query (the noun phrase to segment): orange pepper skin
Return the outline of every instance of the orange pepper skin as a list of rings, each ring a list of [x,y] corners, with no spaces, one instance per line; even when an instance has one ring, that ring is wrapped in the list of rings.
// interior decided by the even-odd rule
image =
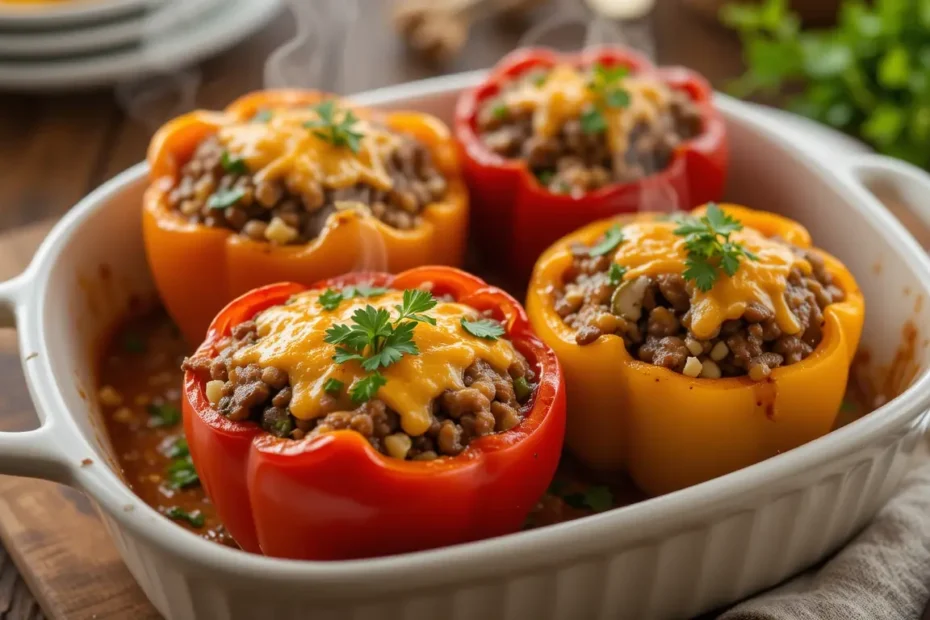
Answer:
[[[613,225],[632,221],[633,215],[590,224],[558,241],[538,260],[528,289],[527,310],[536,333],[555,351],[563,365],[568,391],[567,447],[582,461],[597,470],[626,471],[640,488],[652,496],[671,492],[738,470],[827,434],[832,429],[845,392],[849,367],[859,344],[864,318],[864,299],[853,277],[839,260],[817,249],[847,298],[824,309],[823,339],[810,356],[800,362],[774,369],[767,380],[756,382],[747,377],[712,379],[693,378],[630,358],[620,335],[603,335],[587,346],[576,345],[573,332],[553,309],[552,289],[562,286],[562,275],[572,261],[570,247],[574,243],[591,244]],[[720,205],[746,225],[769,235],[779,234],[790,243],[810,249],[811,237],[801,225],[780,216],[729,205]]]
[[[422,211],[420,224],[412,230],[398,230],[369,215],[348,211],[334,213],[318,237],[303,245],[277,246],[251,240],[226,229],[211,228],[191,223],[168,205],[168,193],[198,144],[224,124],[248,120],[263,108],[313,105],[329,95],[311,91],[260,91],[240,98],[223,112],[192,112],[168,122],[153,136],[148,155],[151,183],[144,196],[143,233],[147,257],[161,300],[190,343],[200,343],[212,318],[226,303],[250,289],[274,282],[291,281],[306,284],[347,272],[375,269],[396,272],[426,264],[460,266],[464,256],[468,222],[468,197],[460,174],[457,151],[448,128],[433,117],[418,113],[392,112],[382,118],[391,130],[412,134],[430,150],[436,168],[446,177],[449,186],[444,201],[429,205]],[[355,110],[359,116],[371,116],[366,110]]]
[[[303,440],[279,439],[261,430],[254,422],[230,422],[211,406],[205,395],[205,378],[186,371],[182,404],[185,430],[193,463],[221,521],[244,550],[272,556],[307,560],[334,560],[387,555],[461,543],[518,531],[553,477],[559,460],[565,431],[565,392],[561,369],[555,354],[532,333],[525,311],[513,297],[469,274],[447,267],[424,267],[397,274],[352,274],[315,284],[312,288],[342,287],[362,281],[399,289],[414,288],[431,281],[434,294],[449,294],[459,302],[491,313],[504,324],[508,337],[533,367],[538,385],[521,423],[509,430],[472,441],[461,455],[429,461],[401,461],[379,454],[358,432],[338,431]],[[196,355],[214,357],[218,341],[236,325],[308,288],[289,282],[255,289],[230,303],[215,319]]]
[[[454,129],[462,153],[463,169],[472,197],[472,226],[483,254],[506,267],[513,278],[524,279],[529,275],[537,258],[554,241],[586,224],[622,213],[687,209],[722,198],[728,166],[728,150],[724,120],[713,104],[711,87],[700,75],[680,67],[655,67],[644,57],[632,50],[616,46],[590,48],[579,54],[560,54],[545,48],[518,49],[500,61],[481,84],[461,95],[456,105]],[[506,159],[489,150],[479,138],[477,123],[478,112],[483,103],[497,96],[502,83],[535,68],[551,68],[561,63],[583,68],[597,63],[628,68],[633,74],[650,75],[673,90],[685,92],[701,115],[702,129],[698,135],[677,145],[665,170],[631,183],[613,183],[579,197],[551,192],[540,184],[523,160]]]

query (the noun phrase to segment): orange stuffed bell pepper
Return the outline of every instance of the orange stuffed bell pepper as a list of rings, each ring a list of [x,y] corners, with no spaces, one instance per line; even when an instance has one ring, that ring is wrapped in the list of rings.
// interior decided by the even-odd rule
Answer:
[[[257,92],[237,100],[222,112],[193,111],[166,124],[155,134],[148,152],[151,182],[144,199],[143,228],[147,256],[160,297],[190,343],[201,342],[212,317],[231,299],[257,286],[284,280],[307,284],[342,273],[363,270],[399,271],[423,264],[461,264],[467,230],[467,195],[460,177],[456,151],[448,129],[433,117],[417,113],[393,112],[381,116],[351,107],[320,92],[283,90]]]
[[[558,464],[564,433],[565,396],[560,366],[553,352],[532,333],[525,312],[512,297],[474,277],[448,267],[425,267],[396,274],[351,274],[308,287],[287,282],[253,290],[230,303],[213,321],[204,344],[185,363],[183,418],[193,463],[221,521],[243,549],[279,557],[325,560],[387,555],[460,543],[518,531],[550,482]]]
[[[571,451],[587,464],[599,470],[624,470],[649,494],[663,494],[737,470],[820,437],[831,430],[844,395],[849,367],[858,346],[864,318],[864,300],[851,274],[836,258],[811,247],[810,235],[800,224],[779,216],[732,205],[710,205],[689,216],[662,219],[646,214],[596,222],[560,240],[539,259],[529,286],[527,308],[535,333],[557,352],[566,376],[569,409],[566,442]]]

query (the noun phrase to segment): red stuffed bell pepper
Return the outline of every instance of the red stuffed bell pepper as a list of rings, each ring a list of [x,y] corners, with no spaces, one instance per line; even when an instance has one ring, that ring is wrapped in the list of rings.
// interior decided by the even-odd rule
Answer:
[[[502,60],[484,83],[460,96],[455,115],[455,133],[463,152],[464,170],[472,195],[472,226],[486,254],[507,265],[511,275],[526,276],[542,251],[554,241],[588,223],[621,213],[686,209],[722,198],[727,160],[724,122],[712,104],[712,90],[702,77],[681,67],[654,68],[646,59],[624,48],[595,48],[576,55],[562,55],[546,49],[520,49]]]
[[[193,462],[222,522],[243,549],[278,557],[329,560],[387,555],[471,541],[517,531],[550,482],[558,463],[564,432],[565,399],[561,369],[553,352],[532,334],[524,310],[510,295],[454,268],[426,266],[397,274],[352,274],[307,287],[289,282],[256,289],[231,302],[213,321],[204,344],[185,363],[184,422]]]

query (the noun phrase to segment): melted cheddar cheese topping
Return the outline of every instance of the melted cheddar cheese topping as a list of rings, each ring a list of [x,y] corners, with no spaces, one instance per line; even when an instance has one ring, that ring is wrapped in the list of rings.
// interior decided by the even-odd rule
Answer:
[[[502,94],[502,100],[509,108],[532,112],[534,134],[547,138],[555,136],[567,121],[579,118],[586,107],[596,104],[600,95],[589,87],[589,74],[565,63],[554,67],[548,74],[543,84],[535,85],[529,80],[520,81],[511,89]],[[668,106],[669,92],[661,82],[641,76],[632,75],[622,79],[620,86],[630,94],[630,103],[628,107],[604,108],[603,113],[607,126],[608,144],[612,152],[622,153],[627,151],[631,132],[637,124],[654,122]]]
[[[287,371],[292,389],[291,412],[297,419],[310,420],[334,411],[351,410],[356,407],[346,393],[353,382],[367,375],[356,360],[338,365],[332,360],[336,348],[324,341],[326,330],[336,324],[349,324],[355,310],[369,304],[389,311],[393,318],[397,316],[396,306],[402,303],[402,291],[392,291],[375,298],[356,298],[344,301],[333,311],[325,311],[319,303],[319,291],[309,291],[293,297],[287,304],[269,308],[255,317],[259,339],[255,344],[237,351],[232,359],[237,366],[255,363],[263,367],[270,366]],[[458,390],[465,387],[463,380],[465,370],[480,358],[496,369],[506,371],[515,358],[514,346],[506,339],[488,340],[480,339],[467,333],[460,324],[462,318],[475,319],[479,315],[475,309],[459,303],[441,302],[426,314],[436,319],[436,326],[420,322],[413,331],[413,339],[419,350],[419,355],[405,355],[398,361],[380,371],[388,382],[378,390],[377,397],[400,416],[402,430],[413,437],[423,434],[430,426],[433,400],[447,390]],[[331,377],[343,382],[346,387],[338,398],[326,393],[323,387]]]
[[[393,183],[383,164],[402,141],[399,136],[383,128],[361,119],[352,125],[353,131],[363,134],[357,154],[346,146],[336,146],[316,134],[322,129],[305,127],[306,123],[319,120],[319,115],[310,107],[271,109],[267,122],[240,121],[221,127],[218,132],[218,139],[231,153],[244,159],[256,182],[267,181],[282,181],[293,193],[312,192],[306,189],[309,185],[320,184],[327,188],[338,189],[363,183],[384,191],[391,190]],[[336,119],[341,120],[347,108],[337,106]]]
[[[802,327],[789,307],[785,298],[788,276],[795,266],[805,275],[811,274],[811,265],[792,251],[790,247],[766,237],[755,229],[745,227],[740,231],[732,233],[730,239],[758,257],[757,261],[741,258],[736,274],[730,278],[721,272],[712,289],[704,293],[695,286],[691,294],[691,331],[700,341],[715,337],[723,322],[740,318],[751,301],[760,303],[775,311],[775,320],[782,331],[788,334],[797,334]],[[627,268],[624,280],[630,280],[640,276],[657,276],[662,274],[683,273],[687,256],[684,237],[674,234],[678,224],[671,221],[640,221],[623,227],[625,241],[618,247],[613,260]]]

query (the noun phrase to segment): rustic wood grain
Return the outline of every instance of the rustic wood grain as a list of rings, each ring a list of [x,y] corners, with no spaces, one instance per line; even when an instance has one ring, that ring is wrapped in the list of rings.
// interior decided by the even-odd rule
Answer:
[[[0,281],[21,271],[51,223],[95,186],[144,158],[150,135],[164,119],[193,107],[220,108],[240,94],[262,87],[264,62],[270,52],[295,33],[291,18],[282,14],[261,31],[227,52],[170,81],[196,85],[194,100],[173,101],[169,95],[139,106],[129,90],[49,97],[3,96],[0,100],[0,239]],[[117,620],[158,618],[127,571],[87,499],[75,491],[49,483],[0,476],[0,535],[8,551],[0,550],[0,620],[75,619]],[[342,92],[353,92],[446,73],[489,66],[518,43],[528,23],[504,25],[484,21],[476,25],[463,53],[447,65],[437,67],[412,56],[386,24],[390,1],[361,0],[363,17],[354,27]],[[659,62],[684,64],[704,73],[718,87],[739,73],[740,65],[737,41],[714,24],[692,18],[677,0],[660,0],[652,19],[636,24],[636,36],[653,29]],[[25,387],[13,331],[0,329],[0,430],[25,430],[37,424]],[[530,23],[545,19],[553,12],[550,5],[533,14]],[[581,43],[581,30],[566,32],[567,41]],[[127,100],[136,102],[126,114]],[[298,86],[331,86],[307,83]]]

